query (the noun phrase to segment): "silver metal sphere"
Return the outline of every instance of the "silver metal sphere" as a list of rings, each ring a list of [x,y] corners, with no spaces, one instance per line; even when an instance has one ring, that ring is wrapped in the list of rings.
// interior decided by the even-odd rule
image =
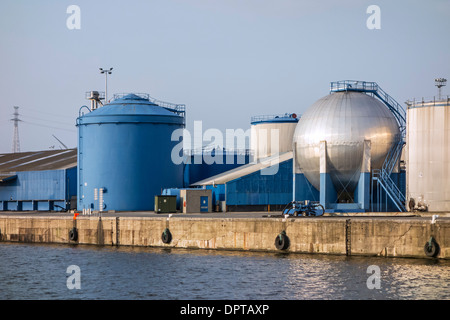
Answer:
[[[308,180],[316,189],[320,191],[320,155],[319,150],[321,141],[327,141],[328,169],[335,188],[339,192],[345,189],[350,192],[354,190],[358,182],[362,164],[364,140],[371,140],[371,169],[380,169],[391,146],[401,138],[399,128],[395,118],[388,108],[379,100],[364,93],[356,92],[334,92],[316,101],[303,115],[298,122],[294,136],[294,141],[296,145],[296,161]]]

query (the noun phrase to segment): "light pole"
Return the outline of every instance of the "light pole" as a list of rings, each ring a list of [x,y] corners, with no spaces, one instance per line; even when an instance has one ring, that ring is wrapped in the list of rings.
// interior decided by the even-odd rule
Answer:
[[[447,81],[447,79],[443,78],[436,78],[435,81],[435,86],[439,87],[438,88],[438,99],[441,100],[441,87],[445,86]]]
[[[105,74],[105,104],[109,103],[108,102],[107,89],[107,75],[112,73],[113,68],[111,68],[108,70],[104,70],[103,68],[99,68],[101,74]]]

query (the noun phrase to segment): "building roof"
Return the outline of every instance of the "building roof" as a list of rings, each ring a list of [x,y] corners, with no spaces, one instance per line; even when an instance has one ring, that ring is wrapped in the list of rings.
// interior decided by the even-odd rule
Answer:
[[[0,154],[0,182],[10,180],[17,172],[26,171],[58,170],[72,168],[77,166],[77,149],[53,150],[11,153]]]
[[[192,185],[194,186],[203,186],[217,184],[223,184],[261,170],[278,164],[285,161],[289,160],[293,158],[293,152],[289,151],[281,154],[259,159],[257,163],[250,163],[239,167],[211,177],[197,182]],[[270,174],[269,170],[267,173]]]

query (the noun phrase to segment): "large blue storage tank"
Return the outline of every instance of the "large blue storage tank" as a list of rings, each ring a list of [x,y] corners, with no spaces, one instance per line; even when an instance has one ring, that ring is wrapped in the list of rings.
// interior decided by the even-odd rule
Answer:
[[[149,96],[145,94],[129,94],[125,95],[115,95],[115,99],[110,103],[77,118],[78,136],[78,210],[87,209],[106,211],[110,210],[121,211],[143,211],[154,210],[154,195],[160,195],[165,187],[183,187],[183,163],[175,164],[171,158],[172,149],[181,142],[171,140],[172,132],[177,129],[183,129],[185,124],[184,111],[180,113],[173,109],[162,107],[150,101]],[[102,188],[102,199],[100,192]]]

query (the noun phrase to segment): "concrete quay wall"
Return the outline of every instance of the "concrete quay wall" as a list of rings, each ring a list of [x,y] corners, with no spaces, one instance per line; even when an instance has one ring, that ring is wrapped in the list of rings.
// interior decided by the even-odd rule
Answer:
[[[40,243],[111,245],[211,249],[305,253],[375,256],[428,258],[423,247],[433,238],[439,249],[436,258],[450,259],[450,220],[441,219],[432,224],[429,219],[397,218],[393,217],[381,218],[324,217],[312,218],[221,218],[159,217],[79,217],[75,220],[71,217],[28,216],[0,216],[0,241]],[[283,232],[286,236],[286,247],[281,249],[274,244]],[[70,238],[69,231],[75,227],[77,232],[76,239]],[[162,238],[163,232],[170,233],[170,237]]]

